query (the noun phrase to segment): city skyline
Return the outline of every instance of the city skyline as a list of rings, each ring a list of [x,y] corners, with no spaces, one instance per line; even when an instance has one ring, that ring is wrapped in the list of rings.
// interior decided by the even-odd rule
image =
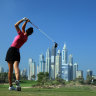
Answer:
[[[38,63],[34,62],[36,61],[32,59],[34,58],[29,58],[28,60],[28,64],[29,68],[28,69],[24,68],[23,69],[22,71],[20,68],[20,74],[23,76],[27,76],[28,78],[28,80],[33,80],[31,79],[37,80],[37,74],[40,72],[48,72],[49,74],[49,78],[53,79],[53,81],[56,77],[60,76],[59,77],[67,81],[72,80],[74,80],[80,76],[81,76],[85,78],[83,72],[83,70],[78,68],[79,65],[75,62],[73,62],[74,60],[73,61],[74,57],[73,58],[72,54],[68,54],[67,55],[68,51],[66,44],[65,43],[62,49],[63,50],[59,50],[59,48],[56,52],[56,49],[53,45],[51,50],[50,52],[50,48],[47,48],[45,55],[46,53],[46,57],[44,57],[44,54],[40,54],[39,57],[39,61]],[[87,69],[86,71],[86,77],[89,74],[91,76],[96,75],[96,74],[93,74],[93,70]],[[4,68],[0,66],[0,73],[4,72]],[[31,77],[34,75],[35,77],[35,79]],[[55,63],[53,62],[54,60],[55,62]],[[54,58],[52,57],[55,56]],[[52,64],[52,69],[51,67]],[[54,63],[54,67],[53,65]]]
[[[39,59],[39,63],[35,69],[34,70],[34,66],[32,69],[32,66],[30,66],[31,63],[30,62],[34,61],[31,59],[29,59],[29,71],[29,75],[30,73],[32,78],[33,75],[35,75],[37,79],[37,75],[32,73],[31,71],[35,70],[35,72],[33,72],[38,74],[40,72],[48,72],[49,74],[49,78],[53,80],[58,77],[59,77],[67,81],[73,80],[77,79],[75,78],[80,76],[83,77],[83,71],[78,70],[77,65],[78,67],[78,64],[73,62],[73,58],[72,54],[67,55],[69,54],[67,54],[68,50],[66,46],[66,44],[64,44],[64,47],[62,49],[62,54],[60,50],[57,50],[56,52],[57,47],[56,49],[53,45],[50,52],[50,48],[47,49],[46,53],[46,57],[44,57],[44,54],[40,54]],[[28,77],[30,77],[30,74],[29,76],[28,74]]]
[[[38,74],[40,72],[48,72],[51,79],[51,75],[53,75],[52,78],[53,76],[53,80],[59,75],[60,71],[61,69],[62,71],[62,65],[62,63],[64,67],[65,65],[67,69],[63,69],[65,71],[69,70],[68,71],[67,73],[71,75],[68,75],[67,79],[65,79],[66,75],[64,73],[64,77],[61,76],[62,79],[67,80],[65,81],[73,80],[80,75],[81,77],[82,75],[85,79],[88,73],[88,71],[90,72],[91,70],[89,67],[87,70],[80,69],[78,66],[78,62],[75,62],[73,64],[73,60],[74,62],[73,58],[72,54],[68,54],[68,50],[65,43],[64,44],[64,45],[62,49],[62,50],[57,49],[59,50],[53,49],[56,47],[52,46],[51,52],[49,47],[48,47],[44,55],[43,53],[39,55],[39,62],[36,63],[33,58],[29,58],[28,61],[29,63],[28,64],[29,68],[25,69],[27,68],[22,68],[22,69],[20,68],[21,73],[20,74],[22,75],[27,74],[28,78],[28,80],[32,80],[32,76],[34,75],[36,76],[35,80],[37,80],[37,75],[35,74]],[[58,62],[58,58],[61,58],[62,60],[61,61],[59,60],[60,63],[62,61],[61,66],[61,67],[60,69],[57,69],[59,70],[56,70],[56,68],[55,64],[59,64]],[[0,72],[6,72],[8,71],[8,69],[5,71],[3,67],[1,65],[0,67]],[[93,73],[95,73],[93,70],[92,71],[93,76],[95,76],[96,74],[94,74]],[[57,68],[60,67],[60,65],[57,65]],[[70,66],[74,67],[72,68],[74,69],[69,69],[71,68]],[[50,70],[54,69],[53,70],[52,73]],[[63,56],[59,57],[58,56],[62,55]],[[76,70],[78,75],[78,76],[76,74]],[[51,68],[51,63],[52,65],[52,69]],[[57,75],[56,74],[57,71],[58,71],[58,72],[57,74]],[[61,74],[61,75],[63,74],[61,72]],[[75,74],[74,72],[75,69]],[[85,71],[86,73],[83,72]],[[54,67],[53,65],[54,63]],[[57,61],[56,59],[57,58]],[[70,71],[71,70],[73,71]],[[73,77],[70,77],[71,76]]]
[[[73,58],[72,54],[67,54],[68,50],[66,45],[65,43],[63,47],[61,52],[61,50],[57,50],[56,52],[56,49],[53,45],[51,50],[50,52],[50,48],[47,49],[45,55],[46,53],[46,57],[45,59],[44,54],[40,54],[39,57],[39,65],[37,62],[37,64],[34,62],[36,61],[31,58],[29,58],[28,63],[29,61],[28,66],[29,66],[28,70],[25,68],[22,69],[24,70],[20,70],[21,77],[22,76],[27,76],[28,78],[28,80],[32,80],[37,80],[37,74],[40,72],[48,72],[49,74],[49,78],[53,79],[53,80],[57,77],[59,77],[67,81],[74,80],[79,77],[82,76],[80,77],[84,77],[83,70],[81,69],[82,70],[78,70],[78,64],[75,62],[73,62],[74,56]],[[93,74],[93,70],[87,69],[86,72],[86,76],[95,76],[96,74]],[[0,73],[4,72],[4,68],[0,66]],[[54,65],[54,69],[52,66],[52,70],[51,68],[51,64],[53,65],[53,61],[55,61]],[[55,56],[53,59],[53,55]],[[35,76],[35,78],[33,77],[31,76]],[[61,68],[65,67],[64,68],[64,69]],[[52,58],[52,63],[51,61]],[[52,73],[53,71],[53,75]]]
[[[69,49],[68,53],[72,54],[73,58],[74,56],[74,61],[76,61],[79,65],[79,69],[80,69],[84,70],[84,74],[85,74],[87,69],[93,70],[93,74],[96,74],[96,64],[96,43],[95,45],[96,37],[96,0],[47,0],[49,1],[41,0],[27,0],[27,2],[24,0],[23,2],[20,0],[11,0],[9,1],[1,0],[0,5],[0,13],[1,11],[0,18],[0,29],[1,33],[0,38],[0,66],[4,68],[7,72],[8,67],[7,62],[4,61],[6,53],[12,42],[17,33],[14,27],[14,24],[18,21],[24,17],[28,18],[41,29],[51,37],[58,43],[58,49],[62,50],[64,43],[66,43],[68,49]],[[34,34],[28,38],[28,42],[23,46],[22,46],[20,50],[21,56],[20,67],[21,71],[23,67],[28,69],[28,58],[32,58],[37,62],[35,63],[39,62],[38,58],[41,53],[45,54],[47,48],[53,46],[53,45],[54,44],[41,34],[38,30],[34,28]],[[26,28],[32,26],[29,22]],[[20,29],[22,25],[21,23],[20,27]]]
[[[37,78],[37,75],[36,74],[38,74],[40,72],[48,72],[49,74],[49,78],[53,79],[53,81],[56,77],[60,76],[59,77],[67,81],[74,80],[79,77],[87,78],[83,76],[85,75],[84,74],[82,68],[81,71],[78,67],[78,64],[75,62],[73,62],[73,58],[72,54],[68,54],[68,50],[65,43],[64,44],[64,45],[62,49],[62,51],[58,49],[56,52],[56,49],[53,45],[51,50],[50,52],[50,48],[47,48],[45,55],[46,53],[46,57],[44,57],[44,54],[40,54],[39,57],[39,64],[35,64],[35,66],[38,68],[35,68],[35,74],[33,75],[36,75],[36,78]],[[89,75],[92,76],[93,76],[93,71],[92,71],[89,69],[87,69],[86,71],[86,75],[87,77],[89,71]],[[30,58],[29,61],[29,65],[30,63],[30,59],[32,63],[33,59]],[[34,68],[31,67],[31,72]],[[63,72],[63,77],[62,75]],[[52,64],[52,68],[51,66]],[[64,66],[64,70],[63,68]],[[36,79],[34,79],[36,80],[38,80]]]

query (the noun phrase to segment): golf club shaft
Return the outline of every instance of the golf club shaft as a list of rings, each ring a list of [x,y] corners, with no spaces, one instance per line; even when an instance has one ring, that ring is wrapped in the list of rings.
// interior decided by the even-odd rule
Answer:
[[[30,21],[30,22],[33,26],[39,30],[39,28]]]
[[[53,39],[50,37],[43,31],[37,26],[35,25],[30,21],[31,24],[36,28],[45,36],[54,43],[55,43]]]

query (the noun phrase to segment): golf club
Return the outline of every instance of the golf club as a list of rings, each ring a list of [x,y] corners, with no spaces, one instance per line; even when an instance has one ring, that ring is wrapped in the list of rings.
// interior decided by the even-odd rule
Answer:
[[[30,21],[31,24],[40,31],[43,35],[47,37],[47,39],[51,40],[54,44],[55,49],[58,45],[54,40],[50,37],[43,31],[37,26],[35,25]]]

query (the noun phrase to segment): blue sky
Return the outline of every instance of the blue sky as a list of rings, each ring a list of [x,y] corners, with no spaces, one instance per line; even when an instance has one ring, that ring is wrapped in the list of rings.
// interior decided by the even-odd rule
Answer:
[[[96,74],[96,0],[0,0],[0,66],[4,67],[4,69],[8,69],[7,63],[4,61],[7,49],[8,49],[12,42],[14,38],[17,34],[14,25],[16,22],[24,17],[28,17],[32,22],[39,26],[39,28],[43,30],[45,32],[51,37],[59,44],[58,49],[62,50],[64,43],[66,43],[68,50],[68,54],[73,54],[74,64],[76,61],[79,65],[79,69],[81,70],[85,70],[90,69],[94,71],[94,74]],[[33,58],[38,65],[39,56],[42,52],[45,56],[45,53],[48,47],[52,48],[53,43],[41,34],[38,30],[34,28],[34,33],[31,37],[30,35],[28,42],[20,49],[21,55],[20,69],[27,68],[28,68],[28,58]],[[30,27],[31,25],[32,24],[28,23],[26,28]],[[20,27],[20,29],[22,25],[21,23]]]

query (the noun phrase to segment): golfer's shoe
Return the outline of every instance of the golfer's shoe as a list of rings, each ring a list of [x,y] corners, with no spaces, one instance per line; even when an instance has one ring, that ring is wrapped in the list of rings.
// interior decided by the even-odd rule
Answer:
[[[13,86],[12,86],[8,88],[11,92],[11,90],[15,90],[17,89]]]
[[[21,91],[21,89],[20,84],[18,80],[15,81],[16,85],[16,89],[17,91]]]
[[[16,90],[19,91],[21,91],[21,87],[20,86],[16,86]]]

